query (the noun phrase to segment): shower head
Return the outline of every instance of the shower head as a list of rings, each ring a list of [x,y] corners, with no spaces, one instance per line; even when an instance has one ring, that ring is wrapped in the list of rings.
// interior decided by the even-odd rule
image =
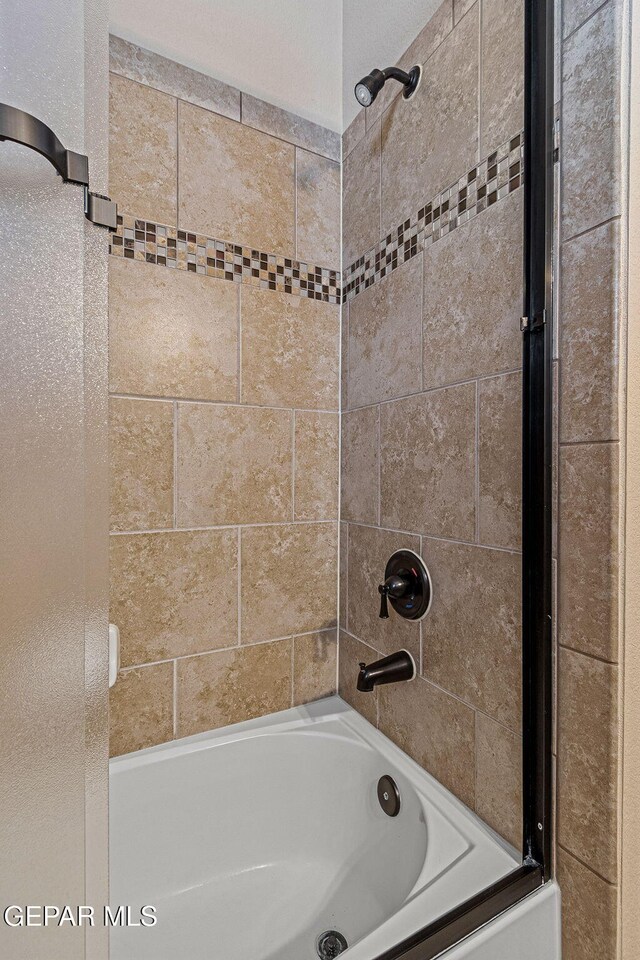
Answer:
[[[390,67],[383,70],[375,69],[355,85],[355,95],[358,102],[361,106],[367,107],[371,105],[388,79],[394,79],[405,85],[404,99],[409,99],[416,91],[420,83],[422,68],[417,64],[408,73],[396,67]]]

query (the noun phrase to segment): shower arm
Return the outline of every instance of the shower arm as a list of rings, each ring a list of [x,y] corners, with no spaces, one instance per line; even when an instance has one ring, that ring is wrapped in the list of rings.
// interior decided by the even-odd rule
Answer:
[[[413,81],[413,78],[411,74],[397,67],[393,66],[381,71],[386,81],[388,79],[393,79],[398,81],[406,87],[410,85]]]

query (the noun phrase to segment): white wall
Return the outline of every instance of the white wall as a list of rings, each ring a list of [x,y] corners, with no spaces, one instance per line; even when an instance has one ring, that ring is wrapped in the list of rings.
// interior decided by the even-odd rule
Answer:
[[[258,97],[342,133],[358,111],[352,88],[374,66],[383,67],[395,63],[436,9],[442,0],[323,0],[314,4],[305,0],[180,0],[177,6],[175,0],[110,0],[110,28],[112,33],[224,81]]]
[[[439,6],[443,0],[353,0],[343,0],[342,62],[343,66],[343,130],[352,121],[359,109],[353,91],[356,82],[374,67],[383,68],[396,63],[399,58]]]
[[[110,28],[112,33],[212,76],[333,130],[341,132],[341,90],[342,0],[325,0],[315,3],[298,0],[144,0],[110,0]]]

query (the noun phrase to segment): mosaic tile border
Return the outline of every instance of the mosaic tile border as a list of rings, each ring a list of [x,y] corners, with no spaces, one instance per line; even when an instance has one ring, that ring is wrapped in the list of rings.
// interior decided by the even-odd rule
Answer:
[[[341,277],[340,272],[279,255],[123,214],[118,216],[117,231],[111,235],[109,253],[113,255],[316,300],[337,305],[349,301],[421,252],[428,243],[436,242],[522,186],[524,171],[524,136],[521,132],[508,140],[470,171],[430,201],[346,269]]]
[[[415,256],[430,242],[436,242],[519,188],[523,182],[524,168],[524,133],[520,133],[505,142],[495,151],[452,185],[439,194],[412,216],[390,233],[368,252],[349,266],[343,273],[343,302],[347,302]]]
[[[109,250],[111,255],[190,272],[215,278],[334,304],[342,303],[340,272],[283,256],[260,251],[251,248],[123,214],[118,216],[117,230],[111,235]]]

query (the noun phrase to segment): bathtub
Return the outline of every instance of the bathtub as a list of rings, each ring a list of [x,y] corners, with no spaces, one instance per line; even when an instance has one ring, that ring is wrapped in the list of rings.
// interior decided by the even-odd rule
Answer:
[[[110,896],[112,907],[130,905],[133,917],[144,904],[156,907],[157,923],[152,927],[117,927],[111,931],[111,960],[315,960],[318,936],[336,930],[348,942],[348,960],[370,960],[518,865],[519,855],[446,790],[338,697],[334,698],[120,757],[110,763]],[[501,960],[499,937],[503,937],[505,960],[558,959],[558,899],[555,884],[549,884],[449,953],[452,959]],[[402,799],[398,816],[390,817],[382,809],[376,792],[379,778],[392,775]],[[522,940],[521,931],[528,922],[535,937]]]

